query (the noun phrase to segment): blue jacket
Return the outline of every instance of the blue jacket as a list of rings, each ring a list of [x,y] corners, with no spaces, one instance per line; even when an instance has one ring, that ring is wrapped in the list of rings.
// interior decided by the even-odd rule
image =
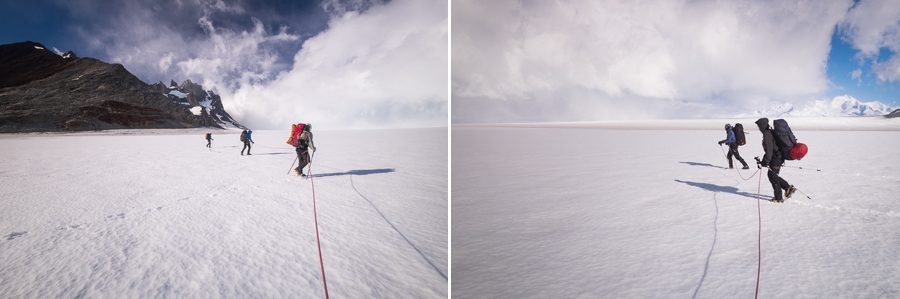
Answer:
[[[253,142],[252,137],[252,131],[248,130],[246,136],[247,141],[249,142]],[[733,136],[732,139],[733,141]]]
[[[736,141],[735,138],[735,134],[734,134],[732,129],[727,129],[726,132],[727,132],[727,136],[725,142],[725,144],[731,145],[732,144]]]

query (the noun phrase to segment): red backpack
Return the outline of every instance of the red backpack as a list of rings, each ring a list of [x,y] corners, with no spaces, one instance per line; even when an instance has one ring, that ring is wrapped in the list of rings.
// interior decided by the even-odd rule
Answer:
[[[298,123],[296,124],[292,124],[291,127],[291,133],[286,143],[296,147],[298,146],[299,138],[299,136],[303,130],[306,124],[302,123]]]

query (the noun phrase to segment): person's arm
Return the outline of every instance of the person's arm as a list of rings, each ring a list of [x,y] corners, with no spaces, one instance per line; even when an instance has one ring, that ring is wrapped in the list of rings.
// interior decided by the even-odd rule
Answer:
[[[774,141],[772,135],[763,133],[763,145],[765,153],[761,163],[762,165],[767,167],[771,161],[774,155]]]
[[[313,136],[311,132],[309,132],[309,145],[313,152],[317,151],[313,141]]]

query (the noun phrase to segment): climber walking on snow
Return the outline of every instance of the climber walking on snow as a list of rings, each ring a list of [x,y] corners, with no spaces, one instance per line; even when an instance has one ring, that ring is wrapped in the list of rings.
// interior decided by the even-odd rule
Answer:
[[[725,124],[726,139],[722,140],[717,143],[721,146],[723,143],[729,146],[729,150],[726,156],[729,164],[729,169],[733,169],[733,162],[732,157],[734,157],[743,165],[743,169],[749,169],[748,165],[740,155],[738,149],[739,146],[745,144],[745,138],[742,125],[739,122],[734,128],[729,124]]]
[[[243,143],[243,147],[240,155],[244,155],[244,150],[248,151],[247,152],[247,155],[253,155],[250,153],[251,147],[251,143],[255,143],[252,139],[252,130],[247,129],[249,130],[244,130],[241,134],[240,139]]]
[[[784,156],[788,153],[782,153],[778,146],[776,146],[775,141],[771,127],[769,127],[767,118],[760,118],[755,122],[763,136],[762,146],[765,153],[761,161],[757,158],[758,164],[763,167],[768,167],[767,175],[774,191],[773,201],[778,203],[785,201],[782,197],[782,190],[785,190],[785,197],[790,198],[792,194],[796,191],[795,187],[779,176],[780,169],[784,162]]]
[[[211,137],[211,133],[207,132],[205,137],[208,143],[207,142],[207,147],[210,148],[211,148],[211,141],[214,139]]]
[[[298,139],[296,150],[298,156],[299,164],[295,171],[300,175],[305,176],[303,169],[311,163],[310,150],[315,153],[316,149],[313,140],[313,135],[311,132],[311,124],[305,124],[303,127]]]

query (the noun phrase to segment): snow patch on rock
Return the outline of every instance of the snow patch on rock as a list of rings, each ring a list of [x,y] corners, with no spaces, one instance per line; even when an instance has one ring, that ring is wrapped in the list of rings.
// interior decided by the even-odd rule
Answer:
[[[173,90],[168,93],[170,95],[172,95],[183,99],[186,98],[187,98],[187,94],[177,90]]]

